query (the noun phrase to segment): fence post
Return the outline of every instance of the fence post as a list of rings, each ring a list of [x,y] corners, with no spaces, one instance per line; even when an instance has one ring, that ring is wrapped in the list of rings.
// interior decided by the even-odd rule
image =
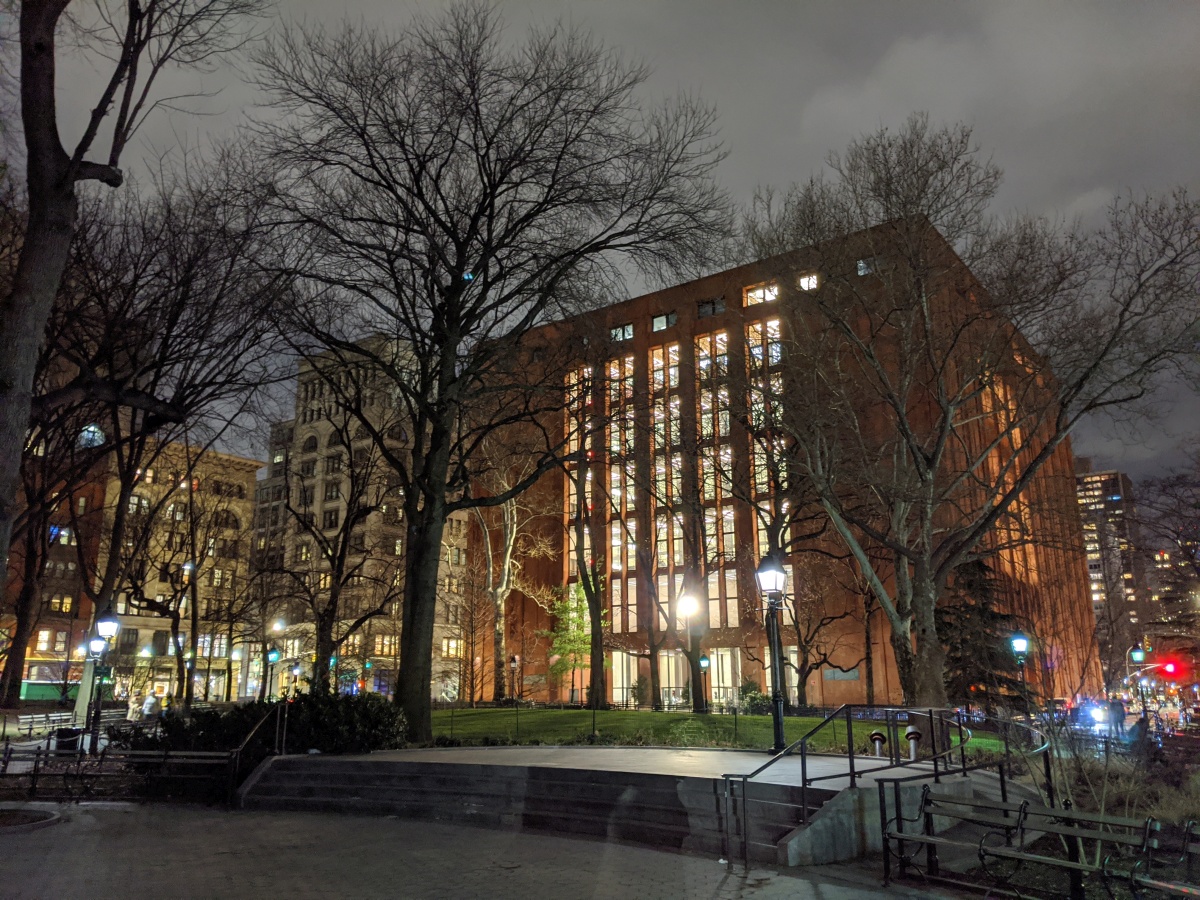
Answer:
[[[849,768],[850,788],[856,787],[855,757],[852,731],[852,710],[850,706],[846,707],[846,721],[848,750]]]
[[[878,779],[877,785],[882,833],[882,840],[884,875],[883,883],[885,887],[889,885],[891,873],[891,863],[890,840],[888,836],[888,821],[886,805],[886,792],[883,779]]]
[[[1043,753],[1043,766],[1046,782],[1047,805],[1053,809],[1055,806],[1055,796],[1052,771],[1051,749],[1049,745]]]
[[[965,752],[964,731],[964,727],[962,721],[962,713],[956,714],[956,720],[958,728],[960,755],[960,759],[963,777],[969,777],[967,770],[967,765]]]

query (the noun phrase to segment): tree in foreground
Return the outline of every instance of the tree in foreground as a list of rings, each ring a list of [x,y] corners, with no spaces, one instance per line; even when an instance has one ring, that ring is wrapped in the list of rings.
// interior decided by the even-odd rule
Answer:
[[[121,0],[91,4],[66,0],[21,0],[19,17],[21,122],[24,134],[27,214],[13,283],[0,297],[0,413],[0,559],[7,558],[20,481],[21,455],[29,425],[31,396],[39,350],[67,266],[77,227],[79,186],[92,180],[114,187],[122,185],[121,156],[137,129],[161,101],[154,96],[155,82],[165,68],[206,69],[223,55],[240,47],[248,38],[247,22],[265,7],[265,0]],[[73,147],[62,142],[56,106],[57,40],[64,32],[75,38],[74,51],[85,51],[98,63],[99,96]],[[139,398],[129,396],[122,401],[135,408]],[[7,573],[0,568],[0,593]]]
[[[399,698],[414,740],[429,741],[431,653],[443,526],[450,512],[500,505],[554,465],[563,437],[547,427],[537,463],[523,479],[497,494],[476,488],[475,463],[486,438],[509,427],[543,421],[562,406],[563,375],[546,346],[540,359],[517,362],[517,347],[530,328],[571,311],[572,299],[617,289],[619,264],[649,274],[695,272],[704,249],[725,224],[724,201],[711,176],[721,155],[712,138],[713,114],[686,99],[647,109],[638,96],[647,73],[571,29],[534,32],[523,46],[507,50],[494,12],[477,5],[455,5],[439,17],[419,19],[398,35],[352,26],[333,34],[292,29],[259,54],[259,79],[279,116],[264,128],[264,152],[277,171],[272,206],[295,252],[290,266],[305,278],[310,292],[290,325],[319,351],[379,374],[404,418],[409,439],[403,448],[388,444],[363,417],[381,456],[400,477],[407,530]]]
[[[1034,219],[998,223],[987,213],[1001,179],[999,168],[981,157],[968,127],[932,128],[924,116],[914,116],[896,133],[885,129],[859,139],[828,161],[834,176],[795,187],[780,201],[764,193],[747,223],[748,245],[756,259],[798,249],[764,264],[785,301],[797,304],[789,335],[780,340],[790,376],[750,387],[767,415],[760,428],[786,447],[793,472],[808,482],[836,534],[850,552],[888,619],[905,700],[925,706],[945,705],[945,650],[937,631],[936,609],[956,568],[995,555],[1006,573],[1036,589],[1039,569],[1068,566],[1069,558],[1035,543],[1049,516],[1063,516],[1060,530],[1077,521],[1070,484],[1051,490],[1047,478],[1072,479],[1065,443],[1083,417],[1112,410],[1132,410],[1165,379],[1192,365],[1200,310],[1195,301],[1200,268],[1200,207],[1182,190],[1163,198],[1116,199],[1104,225],[1091,230]],[[1081,621],[1046,623],[1048,635],[1091,632],[1081,613],[1062,607],[1054,615]]]

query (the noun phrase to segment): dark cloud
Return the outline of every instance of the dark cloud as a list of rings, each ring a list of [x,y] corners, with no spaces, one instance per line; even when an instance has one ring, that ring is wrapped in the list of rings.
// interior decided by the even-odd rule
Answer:
[[[589,29],[602,41],[654,67],[650,90],[662,95],[682,91],[701,96],[718,109],[730,154],[721,175],[734,196],[745,201],[758,184],[785,185],[819,170],[826,154],[864,131],[900,124],[913,109],[927,109],[936,122],[973,122],[980,143],[1007,172],[999,210],[1095,217],[1116,192],[1198,187],[1200,9],[1192,2],[1124,3],[962,2],[734,2],[707,0],[553,2],[549,0],[508,0],[499,5],[515,42],[532,25],[546,25],[560,18]],[[207,117],[163,116],[146,129],[142,147],[157,153],[183,139],[192,145],[236,128],[255,97],[231,69],[205,77],[204,86],[225,88],[220,97],[203,102]],[[1193,424],[1195,403],[1188,403],[1132,449],[1099,422],[1077,441],[1080,452],[1095,452],[1102,463],[1126,465],[1142,473],[1161,466]],[[445,3],[386,0],[278,0],[282,20],[335,24],[343,18],[396,28],[417,12],[439,10]],[[64,73],[62,96],[64,133],[78,127],[96,86],[94,74],[78,63]]]

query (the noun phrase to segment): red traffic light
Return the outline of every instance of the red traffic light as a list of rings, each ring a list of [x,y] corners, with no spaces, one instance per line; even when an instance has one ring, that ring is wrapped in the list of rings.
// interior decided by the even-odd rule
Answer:
[[[1173,675],[1177,673],[1178,668],[1176,663],[1172,661],[1164,663],[1163,668],[1165,673],[1169,675]]]

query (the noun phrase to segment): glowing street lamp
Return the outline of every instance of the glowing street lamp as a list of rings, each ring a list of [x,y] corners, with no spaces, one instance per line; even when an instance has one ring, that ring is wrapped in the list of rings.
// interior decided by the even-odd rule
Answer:
[[[783,658],[780,630],[780,618],[787,578],[786,572],[775,554],[768,554],[761,561],[756,571],[756,578],[759,588],[767,603],[767,633],[771,656],[773,735],[773,750],[780,753],[787,747],[784,731]]]

